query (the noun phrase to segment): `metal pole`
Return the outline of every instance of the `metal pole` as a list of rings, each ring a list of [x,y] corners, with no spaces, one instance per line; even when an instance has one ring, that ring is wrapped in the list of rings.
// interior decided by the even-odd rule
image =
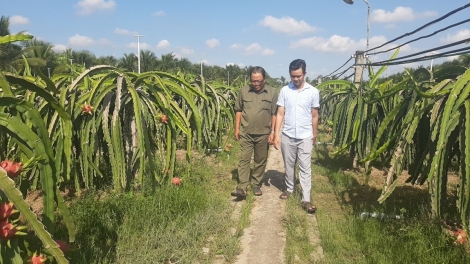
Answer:
[[[366,52],[369,48],[369,44],[370,26],[370,5],[368,1],[369,0],[363,0],[367,5],[368,6],[367,19],[367,41]],[[352,0],[342,0],[346,3],[351,5],[355,2]]]
[[[48,66],[47,70],[48,68],[48,77],[50,80],[51,75],[50,77],[50,68]]]
[[[370,28],[370,6],[368,1],[367,0],[363,0],[367,5],[368,6],[367,19],[367,39],[366,52],[369,48],[369,44]]]
[[[430,67],[430,72],[432,72],[433,68],[433,61],[434,57],[433,59],[432,57]],[[430,55],[434,55],[436,53],[432,52],[431,51]]]
[[[143,35],[134,35],[134,37],[137,37],[137,50],[138,66],[138,72],[140,75],[140,37],[143,37]]]

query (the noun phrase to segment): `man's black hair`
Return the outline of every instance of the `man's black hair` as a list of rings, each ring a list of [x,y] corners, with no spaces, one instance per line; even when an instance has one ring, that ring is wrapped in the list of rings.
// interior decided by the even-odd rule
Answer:
[[[301,69],[304,74],[306,73],[306,64],[304,60],[300,59],[295,59],[297,60],[292,61],[289,66],[289,73],[296,70]]]
[[[250,77],[251,79],[251,75],[255,73],[261,73],[263,77],[264,80],[265,78],[266,73],[264,69],[265,68],[263,68],[259,66],[255,66],[251,68],[250,71]]]

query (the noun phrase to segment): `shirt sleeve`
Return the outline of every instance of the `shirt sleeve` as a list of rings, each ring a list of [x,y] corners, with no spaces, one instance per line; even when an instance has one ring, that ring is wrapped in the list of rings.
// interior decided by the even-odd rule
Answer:
[[[285,95],[284,88],[282,88],[278,96],[277,105],[283,107],[285,106]]]
[[[235,101],[234,110],[235,112],[239,112],[243,111],[243,90],[242,88],[239,92]]]
[[[310,107],[315,108],[319,108],[320,106],[320,95],[318,89],[315,88],[314,93],[313,91],[312,106]]]
[[[272,106],[271,113],[272,115],[276,115],[277,113],[277,105],[278,97],[278,93],[277,91],[273,89],[274,93],[272,102]]]

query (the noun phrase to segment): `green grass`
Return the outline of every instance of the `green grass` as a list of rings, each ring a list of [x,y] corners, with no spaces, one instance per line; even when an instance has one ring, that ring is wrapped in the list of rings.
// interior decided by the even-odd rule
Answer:
[[[317,149],[313,169],[313,184],[312,193],[313,201],[319,208],[316,214],[321,235],[321,243],[324,253],[324,258],[316,263],[469,263],[470,258],[464,246],[456,246],[452,238],[443,227],[441,223],[435,221],[429,217],[428,198],[427,190],[408,185],[398,186],[395,191],[383,205],[377,202],[382,187],[371,184],[365,184],[365,175],[348,167],[347,157],[333,157],[324,149]],[[361,212],[379,212],[391,215],[401,215],[401,220],[392,219],[360,218]],[[303,263],[315,263],[312,258],[303,259]],[[292,247],[299,247],[303,240],[297,240]],[[299,226],[289,228],[305,228],[300,221]],[[287,263],[302,263],[297,261],[287,261]],[[448,212],[452,220],[452,212]]]
[[[194,160],[190,175],[183,177],[183,186],[173,186],[168,184],[155,188],[152,193],[139,191],[120,194],[109,192],[91,192],[73,200],[70,207],[78,232],[76,241],[71,244],[71,249],[66,255],[72,263],[211,263],[216,258],[223,258],[227,261],[232,261],[240,251],[239,239],[245,227],[249,224],[248,217],[254,200],[249,197],[240,210],[241,217],[231,218],[233,208],[228,195],[234,186],[229,174],[236,169],[236,159],[231,159],[224,153],[209,159],[204,156]],[[179,168],[183,171],[185,166],[180,164]],[[65,237],[64,233],[58,236]]]
[[[223,258],[226,263],[232,263],[240,252],[240,239],[246,227],[250,225],[249,216],[255,199],[250,191],[246,201],[238,204],[239,208],[236,214],[229,194],[235,187],[236,167],[239,144],[234,144],[231,155],[221,153],[208,159],[204,156],[193,160],[191,174],[183,178],[183,186],[177,187],[166,184],[146,192],[138,191],[119,194],[111,192],[92,192],[72,201],[70,208],[78,231],[77,238],[65,256],[73,263],[213,263],[215,259]],[[332,157],[329,146],[322,145],[315,148],[313,167],[312,201],[318,208],[316,215],[320,241],[312,241],[314,229],[312,218],[299,207],[300,195],[296,192],[286,203],[286,213],[283,222],[286,229],[286,246],[285,251],[286,263],[470,263],[467,247],[455,245],[452,237],[448,235],[442,225],[429,218],[428,190],[408,185],[399,186],[383,205],[377,202],[382,187],[373,179],[365,185],[365,174],[350,168],[351,160],[346,156]],[[381,212],[391,215],[402,215],[401,220],[367,218],[363,219],[359,215],[363,212]],[[183,162],[174,170],[177,174],[187,169]],[[455,219],[455,211],[449,210],[446,214],[449,219]],[[318,245],[323,249],[323,255],[318,254]],[[65,233],[56,237],[64,239]]]

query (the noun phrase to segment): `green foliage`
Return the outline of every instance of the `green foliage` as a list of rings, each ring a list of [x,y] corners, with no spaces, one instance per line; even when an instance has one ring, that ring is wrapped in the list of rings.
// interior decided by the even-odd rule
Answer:
[[[182,186],[166,185],[158,188],[150,195],[144,196],[140,193],[115,193],[93,192],[75,200],[71,205],[71,212],[76,218],[78,233],[74,249],[69,252],[71,263],[126,263],[130,262],[145,263],[162,263],[167,261],[189,263],[197,259],[213,258],[217,248],[223,244],[212,244],[207,240],[211,236],[214,242],[221,243],[227,236],[226,232],[231,222],[220,215],[230,215],[230,205],[227,199],[216,192],[207,189],[208,182],[198,173],[192,180],[184,181]],[[211,254],[204,256],[200,250],[204,247],[211,248]]]
[[[437,222],[428,212],[428,193],[426,189],[407,185],[400,185],[383,204],[377,203],[376,198],[381,192],[380,187],[382,180],[382,175],[375,175],[373,184],[364,184],[365,176],[362,172],[346,171],[341,163],[345,159],[331,156],[327,149],[316,152],[312,190],[313,200],[319,208],[316,213],[324,256],[323,263],[466,263],[470,260],[465,246],[455,245],[455,239],[451,234],[448,226],[442,221]],[[289,219],[288,232],[296,232],[301,235],[309,226],[302,218],[305,214],[296,215],[295,212],[288,215],[299,219]],[[361,217],[361,212],[376,212],[388,215],[400,215],[401,219],[385,218],[387,219]],[[448,223],[455,223],[451,220],[455,216],[450,206],[445,208]],[[302,243],[300,238],[296,241],[288,240],[288,244],[293,243],[292,247],[297,249],[302,245],[294,245]],[[295,204],[295,209],[300,211],[299,205]],[[448,187],[448,192],[453,192],[453,188]],[[290,263],[300,263],[294,261]]]
[[[432,212],[437,218],[441,216],[441,209],[446,201],[447,174],[453,165],[450,161],[455,159],[460,167],[460,201],[459,208],[464,225],[468,227],[470,223],[467,216],[470,212],[468,206],[470,197],[466,168],[470,165],[465,155],[470,147],[466,143],[465,133],[469,129],[466,125],[466,102],[470,97],[470,71],[462,67],[452,65],[441,68],[433,73],[424,68],[413,71],[406,70],[407,75],[397,82],[379,78],[386,68],[382,68],[376,73],[370,72],[369,81],[359,84],[356,88],[352,83],[337,80],[324,82],[319,86],[322,96],[322,115],[325,120],[333,120],[333,143],[340,148],[335,154],[347,152],[354,158],[353,167],[357,166],[356,161],[364,165],[366,172],[370,173],[371,165],[388,168],[387,178],[378,202],[384,202],[395,189],[399,175],[405,170],[410,174],[408,182],[423,184],[426,180],[430,185]]]

